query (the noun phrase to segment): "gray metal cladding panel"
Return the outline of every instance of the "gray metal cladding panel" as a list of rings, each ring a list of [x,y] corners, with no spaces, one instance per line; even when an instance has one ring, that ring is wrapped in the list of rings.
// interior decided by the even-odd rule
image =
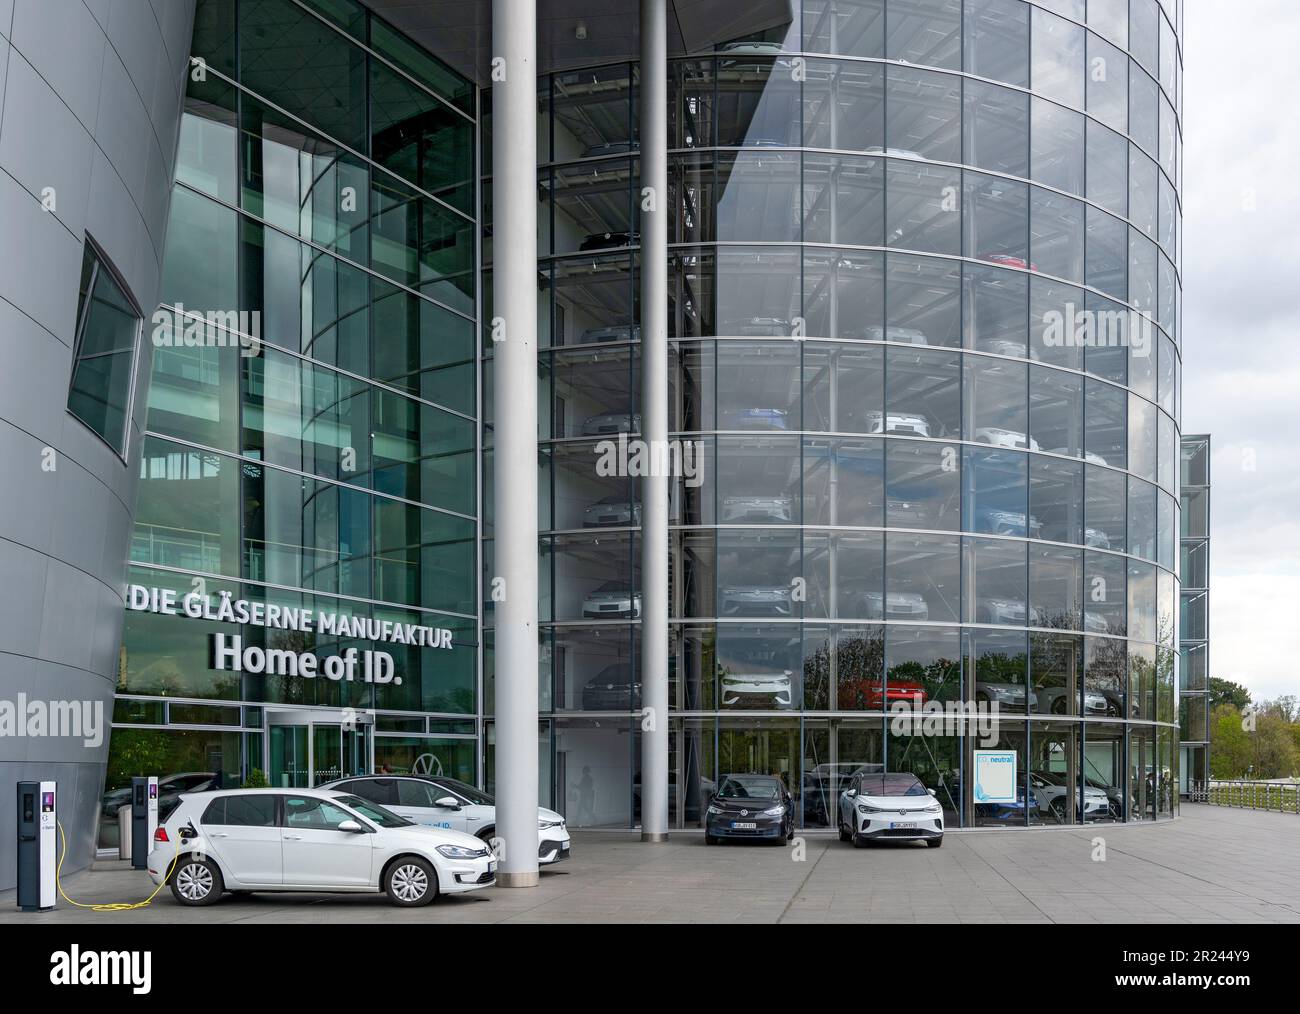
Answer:
[[[100,90],[106,41],[101,27],[83,3],[59,3],[56,17],[48,0],[16,0],[11,43],[64,100],[87,129],[94,133],[100,104]]]
[[[10,54],[3,127],[0,133],[0,165],[37,199],[43,198],[48,190],[52,199],[52,213],[76,238],[84,231],[88,190],[86,167],[90,162],[93,143],[90,134],[62,100],[19,52]],[[33,138],[39,138],[41,143],[31,143]]]

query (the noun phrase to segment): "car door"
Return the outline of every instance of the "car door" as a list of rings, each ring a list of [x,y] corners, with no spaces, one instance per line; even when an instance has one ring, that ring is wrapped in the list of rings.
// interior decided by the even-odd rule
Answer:
[[[420,824],[465,832],[467,828],[466,812],[463,806],[464,800],[441,785],[421,779],[401,779],[398,783],[399,814]],[[437,806],[437,800],[448,797],[456,799],[459,805],[455,807]]]
[[[337,830],[344,821],[361,822],[354,815],[326,799],[305,795],[285,795],[281,837],[285,886],[364,887],[371,883],[372,849],[375,836],[366,824],[366,834]]]
[[[395,779],[395,801],[386,807],[399,815],[420,825],[449,828],[455,826],[448,822],[442,812],[434,806],[434,793],[429,783],[421,779],[411,778]]]
[[[200,831],[208,842],[208,847],[224,871],[244,885],[279,886],[283,881],[283,863],[281,833],[276,817],[276,796],[269,793],[249,793],[216,797],[207,807],[200,818]]]
[[[440,808],[438,812],[445,814],[452,813],[458,823],[451,826],[470,834],[476,835],[485,828],[495,824],[495,806],[474,802],[465,795],[464,787],[458,787],[435,780],[431,782],[434,799],[449,797],[457,800],[460,805],[459,810],[452,811]]]

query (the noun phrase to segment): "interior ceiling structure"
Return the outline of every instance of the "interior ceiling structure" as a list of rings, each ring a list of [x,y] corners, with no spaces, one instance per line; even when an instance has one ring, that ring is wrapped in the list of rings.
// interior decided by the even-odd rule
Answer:
[[[640,0],[536,0],[539,73],[578,68],[637,57]],[[380,16],[461,73],[484,85],[488,83],[491,31],[491,0],[362,0]],[[671,56],[708,50],[716,44],[789,24],[794,19],[791,0],[669,0],[668,50]],[[580,24],[585,30],[585,38],[578,38]]]

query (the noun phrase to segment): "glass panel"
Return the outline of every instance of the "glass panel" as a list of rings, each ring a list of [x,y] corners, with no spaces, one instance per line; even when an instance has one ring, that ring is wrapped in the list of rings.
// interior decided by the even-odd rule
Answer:
[[[296,117],[321,129],[325,134],[358,151],[366,151],[366,79],[367,55],[340,33],[296,5],[285,0],[243,0],[239,10],[239,76],[243,85]]]
[[[376,162],[455,208],[471,215],[474,209],[474,131],[471,123],[380,62],[372,60],[370,64],[370,126],[371,156]]]
[[[1083,29],[1037,8],[1033,10],[1031,31],[1032,49],[1032,88],[1036,93],[1081,109],[1084,104],[1085,33]]]
[[[886,324],[883,336],[869,331],[863,336],[911,345],[957,346],[961,344],[961,317],[960,266],[957,262],[891,253],[886,260]],[[888,353],[891,364],[900,368],[900,378],[897,385],[890,381],[891,408],[901,407],[892,397],[896,391],[921,384],[918,374],[952,370],[955,375],[956,357],[934,352],[903,352],[892,348]],[[957,390],[940,383],[929,389],[927,411],[944,425],[924,435],[937,436],[956,431],[956,427],[947,428],[950,413],[955,418]]]
[[[1037,182],[1076,194],[1083,195],[1085,180],[1085,119],[1083,115],[1037,97],[1031,97],[1030,162],[1032,178]]]
[[[1100,793],[1082,793],[1076,742],[1076,727],[1065,723],[1030,723],[1030,762],[1029,779],[1040,821],[1049,824],[1073,824],[1083,822],[1088,806],[1095,812],[1105,810],[1106,804]]]
[[[803,144],[808,147],[879,152],[884,141],[884,69],[880,65],[812,60],[806,64],[806,78],[803,90]]]
[[[888,117],[886,124],[886,147],[897,154],[913,155],[945,162],[959,162],[961,152],[960,108],[961,80],[955,76],[920,70],[890,66],[887,71]]]
[[[883,525],[883,452],[880,441],[869,438],[832,440],[805,439],[803,461],[804,524],[873,527]]]
[[[1126,133],[1128,124],[1128,61],[1123,52],[1089,32],[1087,40],[1088,75],[1087,80],[1087,106],[1089,113],[1118,132]]]
[[[1123,552],[1125,547],[1126,515],[1126,493],[1125,476],[1121,473],[1089,464],[1085,466],[1086,478],[1085,524],[1084,543],[1090,547]]]
[[[955,530],[959,528],[960,500],[960,457],[955,447],[927,441],[891,440],[886,442],[887,458],[885,497],[885,525],[895,528]]]
[[[1089,120],[1086,129],[1086,162],[1087,198],[1120,216],[1126,215],[1128,194],[1127,173],[1129,143],[1122,135],[1106,128],[1095,121]]]
[[[891,5],[887,21],[886,58],[902,62],[942,67],[959,70],[961,66],[961,0],[910,0],[906,5],[895,3]]]
[[[1029,97],[1024,93],[969,79],[964,88],[964,163],[983,169],[1022,177],[1028,175],[1029,157]]]
[[[813,52],[821,52],[863,57],[882,57],[884,53],[884,16],[885,0],[805,0],[802,7],[804,43],[806,49]]]
[[[884,612],[886,618],[924,620],[943,622],[959,622],[959,601],[960,546],[957,537],[890,532],[886,540],[886,571]]]
[[[1028,259],[1029,222],[1028,213],[1028,187],[1024,184],[1010,182],[999,177],[992,177],[966,172],[963,201],[964,251],[968,256],[1014,268],[1037,268]]]
[[[968,538],[964,540],[965,556],[964,564],[967,586],[966,604],[967,620],[971,622],[996,625],[1025,626],[1027,621],[1026,588],[1026,545],[1014,540]]]
[[[270,766],[268,778],[272,787],[281,788],[308,788],[310,776],[309,768],[308,737],[309,727],[305,725],[297,726],[272,725],[269,730],[269,744]]]
[[[137,341],[141,325],[140,314],[107,267],[87,241],[83,256],[82,279],[77,316],[77,343],[67,409],[121,455],[125,454]]]
[[[936,253],[958,254],[961,249],[960,229],[961,225],[960,209],[961,175],[960,170],[927,166],[911,161],[890,158],[886,163],[886,186],[889,198],[885,208],[887,237],[890,246]]]
[[[995,705],[998,713],[1025,714],[1034,704],[1027,696],[1027,678],[1028,666],[1027,635],[1022,631],[998,631],[978,629],[968,632],[970,655],[974,663],[975,682],[973,697],[976,704],[992,712]]]
[[[823,251],[807,248],[803,256],[803,301],[806,333],[811,336],[880,341],[887,338],[883,325],[884,299],[884,254],[859,251]]]
[[[1028,86],[1029,16],[1030,8],[1018,0],[966,0],[964,8],[964,70],[968,73],[1023,87]]]
[[[801,135],[801,86],[790,60],[747,58],[719,58],[717,65],[717,144],[724,147],[735,146],[781,147],[795,144]]]

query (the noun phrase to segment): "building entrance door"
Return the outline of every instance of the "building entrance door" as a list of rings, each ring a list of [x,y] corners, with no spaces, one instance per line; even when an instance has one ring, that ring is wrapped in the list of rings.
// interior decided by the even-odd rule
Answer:
[[[370,715],[351,713],[346,724],[337,711],[282,711],[266,710],[267,729],[265,766],[271,786],[275,788],[311,788],[339,778],[371,773],[373,769],[373,719]]]

